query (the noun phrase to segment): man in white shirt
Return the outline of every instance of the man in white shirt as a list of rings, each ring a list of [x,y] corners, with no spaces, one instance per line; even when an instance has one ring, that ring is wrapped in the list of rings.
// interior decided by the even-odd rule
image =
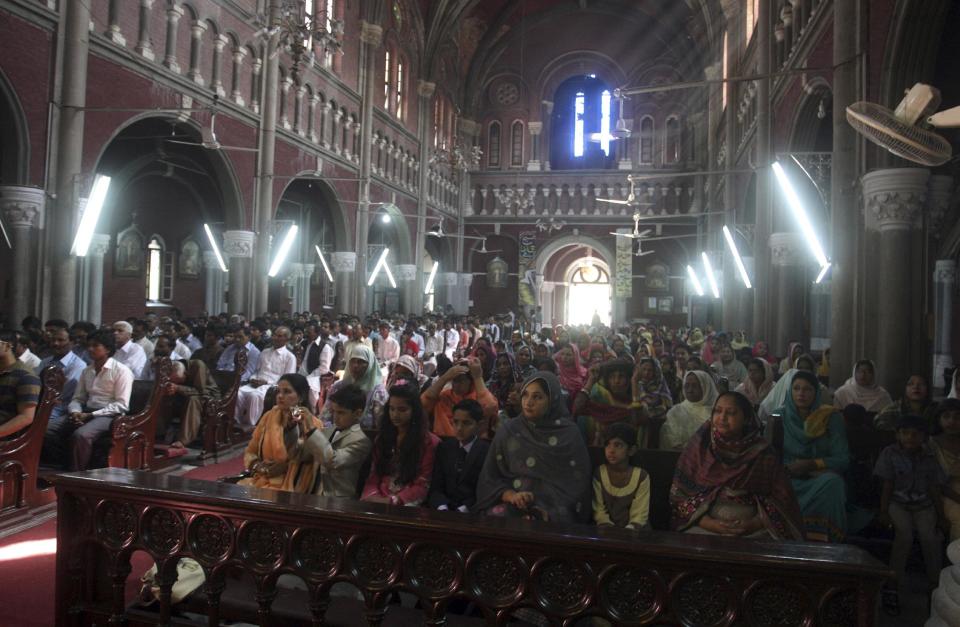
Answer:
[[[488,327],[488,334],[491,336],[493,344],[500,340],[500,329],[496,322],[494,317],[490,315],[488,322],[487,329]]]
[[[379,332],[381,337],[377,349],[377,358],[381,366],[388,366],[396,361],[400,355],[400,346],[398,341],[391,336],[389,324],[385,322],[380,324]]]
[[[444,329],[443,333],[444,341],[444,352],[448,359],[453,360],[454,353],[459,345],[460,335],[458,331],[454,329],[449,319],[444,322]]]
[[[321,389],[321,377],[329,373],[334,354],[334,350],[327,341],[326,328],[319,329],[315,323],[307,324],[306,331],[308,344],[304,353],[304,357],[300,368],[299,373],[306,377],[310,388],[310,402],[312,407],[316,407]]]
[[[417,344],[419,349],[417,357],[423,360],[426,348],[424,336],[419,333],[413,320],[410,320],[407,325],[406,329],[409,334],[411,339]]]
[[[288,350],[287,346],[291,333],[288,327],[280,326],[273,334],[271,338],[273,346],[261,352],[257,371],[247,384],[241,387],[238,392],[235,417],[240,424],[252,426],[256,424],[262,414],[265,396],[270,386],[276,385],[282,375],[296,372],[296,357]]]
[[[137,320],[132,323],[133,332],[132,333],[132,340],[143,348],[148,361],[152,359],[154,355],[155,343],[146,337],[148,330],[146,322],[142,320]]]
[[[88,350],[93,363],[82,371],[76,390],[68,407],[69,417],[58,425],[50,425],[44,441],[44,448],[50,447],[45,457],[62,461],[66,457],[68,471],[85,470],[89,464],[94,443],[110,429],[114,418],[128,411],[134,379],[132,371],[111,356],[115,348],[114,334],[105,330],[94,333],[88,340]]]
[[[132,325],[124,320],[113,323],[113,332],[116,349],[113,355],[113,359],[129,368],[135,379],[141,379],[147,362],[147,358],[143,348],[132,340]]]
[[[27,334],[22,332],[17,332],[17,344],[14,351],[16,355],[17,360],[21,362],[31,370],[36,371],[42,360],[29,349],[29,338]]]

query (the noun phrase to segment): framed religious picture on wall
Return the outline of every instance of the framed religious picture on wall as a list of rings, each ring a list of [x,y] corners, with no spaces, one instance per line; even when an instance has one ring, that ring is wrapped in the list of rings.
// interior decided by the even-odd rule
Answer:
[[[508,266],[506,261],[497,256],[487,264],[487,276],[486,274],[487,285],[489,288],[502,289],[507,287],[508,271]]]
[[[646,313],[658,313],[658,297],[647,297],[646,302]]]
[[[658,309],[659,313],[666,314],[673,313],[673,296],[667,296],[665,297],[660,297],[658,300]]]
[[[654,291],[667,291],[669,288],[669,269],[666,265],[656,262],[647,267],[645,274],[645,286],[647,290]]]
[[[199,244],[191,238],[187,238],[181,243],[178,269],[178,273],[181,278],[192,279],[196,279],[200,276],[202,264]]]
[[[143,234],[133,225],[117,234],[117,244],[115,256],[114,275],[119,276],[142,276],[145,268],[145,242]]]

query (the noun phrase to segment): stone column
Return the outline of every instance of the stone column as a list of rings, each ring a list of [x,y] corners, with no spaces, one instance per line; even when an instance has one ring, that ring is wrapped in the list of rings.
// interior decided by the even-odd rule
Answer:
[[[110,0],[108,7],[108,27],[104,35],[112,42],[120,46],[126,46],[126,41],[122,34],[119,22],[119,3],[123,0]]]
[[[135,47],[135,52],[147,59],[151,61],[155,59],[155,54],[152,48],[152,42],[149,27],[152,8],[154,0],[140,0],[139,19],[139,28],[138,41]]]
[[[542,101],[542,108],[541,119],[544,126],[541,133],[540,152],[541,152],[542,170],[547,171],[551,170],[550,163],[550,135],[552,131],[552,113],[554,106],[554,102],[550,101]]]
[[[544,281],[540,290],[540,299],[539,304],[542,308],[542,322],[545,326],[550,325],[551,321],[555,317],[554,312],[554,296],[557,283],[550,281]]]
[[[943,392],[944,397],[949,391],[949,384],[944,383],[944,370],[954,367],[954,361],[952,357],[952,325],[953,295],[955,287],[956,273],[956,262],[951,259],[936,260],[934,274],[933,308],[934,312],[934,331],[932,372],[930,384],[931,389],[944,387]]]
[[[772,171],[769,166],[772,160],[771,65],[771,59],[773,46],[772,23],[773,0],[759,2],[758,19],[755,36],[758,54],[756,72],[765,77],[757,81],[757,163],[762,164],[757,173],[756,208],[756,241],[762,243],[771,236],[773,225],[772,194]],[[753,328],[754,336],[760,338],[768,337],[773,321],[768,317],[778,310],[770,307],[772,300],[770,266],[766,260],[765,251],[758,251],[754,283]],[[736,108],[736,90],[730,88],[727,109],[727,166],[730,170],[737,150],[735,136],[728,135],[735,126],[735,120],[731,120]],[[732,46],[737,40],[736,36],[730,36],[729,41]],[[736,59],[736,55],[727,55],[730,60]]]
[[[211,88],[221,97],[226,97],[226,91],[223,86],[222,79],[222,57],[223,49],[229,41],[227,36],[221,34],[216,36],[214,43],[213,65],[211,76]]]
[[[251,285],[250,275],[257,236],[253,231],[231,230],[223,232],[223,246],[222,251],[225,256],[230,258],[228,264],[230,270],[228,274],[229,285],[228,292],[228,313],[236,313],[245,312],[251,319],[262,312],[251,309],[249,293]]]
[[[231,84],[231,99],[238,105],[242,107],[245,103],[242,94],[241,82],[243,62],[248,50],[241,45],[232,51],[232,57],[233,61],[232,65]]]
[[[167,26],[165,48],[165,55],[163,65],[173,72],[180,73],[180,66],[177,59],[177,55],[178,23],[184,13],[184,8],[174,5],[168,8],[166,12],[167,20]]]
[[[540,142],[540,138],[543,127],[542,122],[528,122],[528,130],[530,134],[531,145],[530,158],[527,165],[527,171],[541,171]]]
[[[35,289],[36,264],[35,243],[37,230],[43,222],[46,196],[43,189],[17,186],[0,186],[0,213],[10,239],[13,257],[10,278],[10,294],[6,309],[9,317],[8,322],[12,328],[19,328],[20,322],[25,316],[37,314]],[[0,246],[7,246],[4,241]]]
[[[418,287],[418,267],[414,264],[399,264],[395,266],[396,274],[396,280],[400,283],[403,296],[403,301],[401,309],[402,313],[406,314],[419,312],[414,308],[417,301],[416,294]]]
[[[81,300],[81,314],[86,320],[98,325],[102,323],[103,283],[103,274],[104,258],[110,247],[110,236],[106,234],[94,234],[86,257],[83,262],[83,286]]]
[[[470,290],[474,277],[472,273],[460,273],[459,293],[458,304],[455,304],[455,310],[457,314],[463,315],[467,314],[469,310]]]
[[[340,314],[355,314],[354,293],[353,284],[356,280],[355,274],[357,258],[357,253],[350,251],[334,252],[330,255],[330,264],[333,272],[336,291],[336,312]],[[365,285],[365,281],[361,278],[359,282]]]
[[[225,310],[224,303],[224,284],[225,274],[221,269],[215,253],[212,251],[203,251],[203,263],[205,270],[205,302],[204,307],[208,314],[213,315]]]
[[[78,176],[83,166],[84,110],[86,99],[90,32],[90,4],[85,2],[62,3],[63,44],[62,69],[62,81],[59,95],[61,106],[59,114],[59,131],[51,157],[56,160],[56,197],[54,211],[51,216],[48,243],[45,255],[51,279],[49,316],[69,320],[76,320],[77,263],[71,252],[77,222]]]
[[[831,386],[838,387],[848,378],[855,361],[855,340],[859,331],[856,324],[856,310],[858,235],[857,189],[854,183],[858,177],[857,152],[857,135],[846,119],[846,107],[860,99],[859,86],[860,63],[857,59],[860,26],[858,22],[858,2],[833,2],[833,79],[832,84],[833,156],[831,166],[831,244],[828,249],[831,253],[831,327],[834,332],[831,341]],[[902,380],[894,390],[902,389]]]
[[[360,61],[361,73],[361,106],[360,113],[361,135],[359,145],[360,152],[359,171],[359,199],[355,248],[358,253],[358,266],[365,275],[368,263],[369,206],[370,202],[371,168],[373,145],[373,109],[374,101],[380,93],[376,78],[377,61],[383,37],[383,29],[380,25],[363,20],[361,24],[360,39],[362,43]],[[357,314],[366,315],[369,309],[367,301],[368,293],[366,281],[357,282],[356,303]],[[341,147],[349,160],[351,151],[348,144]],[[349,141],[350,135],[347,131],[341,140],[345,145]],[[344,122],[348,128],[351,123],[349,116]]]
[[[809,347],[811,351],[819,353],[831,346],[830,309],[831,292],[832,288],[829,280],[825,279],[821,283],[813,285],[810,291],[809,310],[809,322],[810,332]]]
[[[297,311],[309,311],[311,306],[311,279],[315,269],[315,264],[302,264],[300,279],[300,300]]]
[[[439,273],[435,280],[439,282],[439,285],[444,289],[436,295],[440,298],[435,300],[435,308],[439,307],[445,309],[447,304],[451,304],[456,312],[456,296],[459,279],[458,273],[454,272]]]
[[[191,26],[190,68],[187,76],[196,84],[203,86],[205,82],[199,67],[200,59],[202,52],[202,38],[208,27],[206,22],[199,20],[195,20]]]
[[[920,297],[919,287],[925,279],[910,262],[912,231],[919,228],[926,199],[929,170],[922,168],[895,168],[878,170],[866,174],[861,178],[865,208],[865,221],[868,229],[879,231],[880,243],[877,257],[879,264],[876,270],[880,283],[878,289],[886,296],[881,299],[875,313],[878,331],[876,361],[879,365],[878,382],[889,390],[900,390],[911,373],[911,342],[913,338],[913,328],[922,324],[923,320],[912,320],[911,301]]]
[[[251,86],[251,99],[250,108],[254,113],[259,114],[261,109],[260,103],[261,99],[261,90],[262,86],[260,77],[262,72],[263,62],[261,58],[252,58]]]
[[[425,166],[429,160],[430,133],[431,126],[430,122],[432,114],[430,104],[436,87],[435,83],[420,80],[417,87],[418,103],[418,129],[419,155],[414,167],[414,185],[417,191],[417,225],[415,235],[414,262],[418,269],[417,276],[417,288],[413,305],[413,312],[420,314],[424,306],[424,291],[426,287],[424,273],[418,270],[423,267],[423,259],[425,248],[427,203],[426,192],[429,182],[429,168]]]
[[[284,284],[288,289],[288,293],[291,294],[290,302],[291,312],[300,311],[299,305],[302,299],[301,288],[302,290],[301,279],[303,271],[303,264],[296,262],[289,262],[287,265],[287,274],[284,280]]]
[[[789,232],[771,233],[769,240],[772,262],[770,291],[775,307],[771,313],[772,333],[769,337],[772,351],[777,354],[785,350],[790,341],[803,341],[803,295],[806,289],[804,268],[806,249],[805,244],[799,233]]]

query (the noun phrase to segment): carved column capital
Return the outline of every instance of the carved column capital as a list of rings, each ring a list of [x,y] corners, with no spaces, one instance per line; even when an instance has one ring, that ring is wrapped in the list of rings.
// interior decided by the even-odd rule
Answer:
[[[379,47],[381,45],[383,36],[383,28],[379,25],[365,21],[361,21],[361,29],[360,38],[362,42],[375,48]]]
[[[804,264],[804,243],[802,238],[799,233],[793,232],[780,232],[771,234],[769,240],[772,262],[774,266],[798,266]]]
[[[536,136],[540,135],[542,131],[543,127],[543,122],[529,122],[527,126],[530,134]]]
[[[246,258],[252,258],[256,236],[255,232],[240,230],[232,230],[223,232],[223,253],[229,257]]]
[[[356,268],[357,252],[346,251],[344,252],[333,252],[330,256],[330,261],[332,269],[336,272],[353,272]]]
[[[46,197],[43,189],[23,186],[0,186],[0,211],[4,224],[12,228],[37,228],[43,225],[43,221]]]
[[[287,264],[287,279],[295,280],[302,276],[303,276],[303,264],[296,262],[291,262]]]
[[[865,174],[862,179],[866,225],[869,230],[889,231],[894,230],[910,230],[919,226],[921,214],[926,202],[928,180],[930,176],[929,170],[922,168],[894,168],[878,170]]]
[[[103,257],[109,250],[111,235],[105,234],[95,233],[91,239],[87,254],[88,256]]]
[[[474,137],[480,134],[481,127],[476,121],[465,118],[460,118],[457,122],[459,131],[469,136]]]
[[[419,97],[424,98],[431,98],[435,92],[436,88],[436,83],[422,80],[419,80],[417,86],[417,93]]]
[[[446,273],[440,273],[440,284],[444,286],[457,286],[459,278],[458,273],[452,272],[448,272]]]
[[[935,283],[944,283],[953,284],[956,278],[956,262],[951,259],[940,259],[935,262],[934,279]]]
[[[399,264],[395,266],[397,280],[401,282],[407,282],[416,280],[417,276],[417,266],[414,264]]]
[[[191,25],[191,31],[192,37],[198,39],[202,37],[209,27],[205,21],[201,20],[194,20]]]

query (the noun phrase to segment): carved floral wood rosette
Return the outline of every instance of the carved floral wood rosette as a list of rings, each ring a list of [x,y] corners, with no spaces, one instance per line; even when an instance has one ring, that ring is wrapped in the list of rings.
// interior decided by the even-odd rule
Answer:
[[[228,557],[232,550],[234,540],[233,533],[233,527],[221,517],[209,514],[202,514],[194,517],[189,526],[188,539],[191,551],[199,563],[206,565],[214,565]]]
[[[97,532],[111,548],[121,548],[128,544],[133,538],[136,531],[136,521],[137,517],[133,507],[130,503],[123,503],[111,501],[103,501],[98,508],[97,519]]]
[[[541,606],[548,611],[559,614],[571,614],[589,606],[593,596],[593,577],[585,568],[566,560],[549,559],[537,563],[533,569],[533,577],[537,599]]]
[[[429,597],[442,597],[455,591],[463,576],[462,567],[462,559],[456,551],[443,547],[428,545],[413,544],[406,552],[404,564],[404,572],[405,578],[412,586],[421,590]]]
[[[284,550],[286,543],[286,535],[282,527],[262,521],[245,522],[240,531],[238,544],[240,553],[244,560],[259,569],[271,569],[279,566],[284,555]]]
[[[350,542],[348,549],[348,562],[354,575],[364,586],[376,589],[385,587],[393,582],[399,574],[401,553],[397,545],[391,542],[371,537],[353,537]]]
[[[674,584],[672,592],[676,611],[681,621],[689,625],[714,625],[720,622],[730,611],[732,591],[728,581],[720,577],[697,575],[689,575],[681,578]]]
[[[603,572],[600,577],[600,597],[603,605],[614,618],[627,623],[637,622],[653,616],[659,608],[664,606],[667,593],[666,584],[655,572],[622,566],[614,566]]]
[[[857,592],[853,589],[839,589],[833,591],[824,597],[819,610],[819,624],[828,627],[838,627],[856,624],[857,610]]]
[[[344,547],[342,540],[336,535],[316,529],[300,529],[292,536],[290,554],[297,568],[305,572],[306,576],[312,579],[325,580],[335,575],[341,564]]]
[[[171,555],[179,549],[183,536],[184,526],[179,514],[165,508],[147,508],[141,518],[142,539],[147,548],[159,555]]]
[[[523,597],[528,570],[521,558],[490,552],[482,551],[474,553],[469,559],[467,566],[468,580],[474,594],[493,607],[507,607]]]
[[[809,594],[799,586],[771,581],[758,581],[746,593],[746,610],[749,616],[755,623],[775,627],[784,627],[804,625],[809,620],[813,606]]]

